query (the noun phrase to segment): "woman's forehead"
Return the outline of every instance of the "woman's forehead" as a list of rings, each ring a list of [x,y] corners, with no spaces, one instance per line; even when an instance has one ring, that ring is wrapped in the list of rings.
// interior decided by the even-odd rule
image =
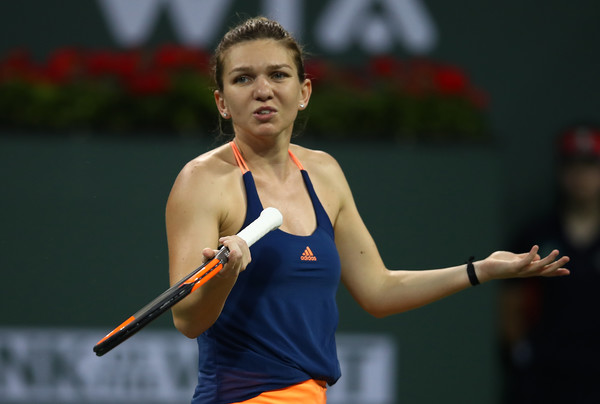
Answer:
[[[223,58],[224,68],[225,72],[242,67],[251,68],[257,68],[275,65],[287,65],[293,68],[294,62],[292,51],[279,41],[271,39],[258,39],[256,40],[244,41],[232,46],[224,53]]]

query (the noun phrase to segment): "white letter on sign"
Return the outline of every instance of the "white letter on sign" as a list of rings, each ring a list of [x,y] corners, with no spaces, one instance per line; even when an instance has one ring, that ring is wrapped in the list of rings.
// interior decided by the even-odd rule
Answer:
[[[316,26],[316,37],[324,49],[334,52],[342,52],[350,48],[353,43],[358,43],[367,53],[381,53],[390,51],[395,41],[400,42],[410,53],[421,54],[429,52],[435,45],[437,38],[437,33],[433,22],[421,0],[333,0],[325,10]],[[376,6],[382,10],[376,13]]]
[[[172,25],[181,42],[188,45],[208,47],[214,39],[222,24],[223,20],[232,0],[98,0],[100,7],[103,11],[109,28],[118,44],[127,47],[141,45],[149,38],[154,28],[160,11],[166,8],[170,13]]]

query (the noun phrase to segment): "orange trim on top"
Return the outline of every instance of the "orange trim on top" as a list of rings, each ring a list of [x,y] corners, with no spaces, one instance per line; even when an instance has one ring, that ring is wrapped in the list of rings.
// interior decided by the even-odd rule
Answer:
[[[235,159],[243,174],[250,171],[242,156],[241,152],[233,140],[230,144],[234,154]],[[304,168],[300,162],[294,154],[289,149],[288,151],[289,155],[293,162],[297,165],[300,170],[304,170]]]
[[[292,150],[288,150],[288,152],[290,156],[293,161],[298,167],[300,170],[304,170],[304,168],[300,162],[296,157],[291,151]]]
[[[234,141],[231,141],[230,144],[234,154],[234,156],[239,167],[242,172],[242,174],[244,174],[249,171],[250,171],[247,166],[237,146]]]

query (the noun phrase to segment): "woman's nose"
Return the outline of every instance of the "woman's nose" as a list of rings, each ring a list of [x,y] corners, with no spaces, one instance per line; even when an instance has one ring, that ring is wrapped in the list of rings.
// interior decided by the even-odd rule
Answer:
[[[255,82],[255,98],[260,100],[264,100],[272,98],[273,94],[273,90],[271,84],[266,77],[258,77]]]

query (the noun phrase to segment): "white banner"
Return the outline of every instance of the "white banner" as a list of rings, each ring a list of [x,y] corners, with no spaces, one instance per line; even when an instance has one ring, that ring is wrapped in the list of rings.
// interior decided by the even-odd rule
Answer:
[[[438,32],[436,24],[423,0],[325,0],[323,9],[319,15],[306,16],[307,0],[263,0],[254,2],[256,8],[251,14],[270,16],[278,20],[302,42],[305,35],[311,36],[313,44],[333,54],[347,51],[356,46],[369,55],[389,52],[399,45],[412,54],[422,55],[431,52],[438,42]],[[127,47],[144,45],[152,36],[162,12],[167,16],[179,41],[187,45],[209,48],[218,40],[228,16],[235,14],[235,2],[231,0],[97,0],[109,30],[116,42],[122,46]]]
[[[0,328],[0,403],[112,403],[189,403],[196,383],[197,367],[197,349],[195,340],[188,340],[175,331],[144,330],[105,355],[99,358],[92,351],[92,347],[104,334],[99,330],[32,328]],[[339,382],[328,391],[328,404],[392,404],[395,400],[396,360],[396,349],[393,339],[385,335],[338,334],[338,351],[343,375]]]

